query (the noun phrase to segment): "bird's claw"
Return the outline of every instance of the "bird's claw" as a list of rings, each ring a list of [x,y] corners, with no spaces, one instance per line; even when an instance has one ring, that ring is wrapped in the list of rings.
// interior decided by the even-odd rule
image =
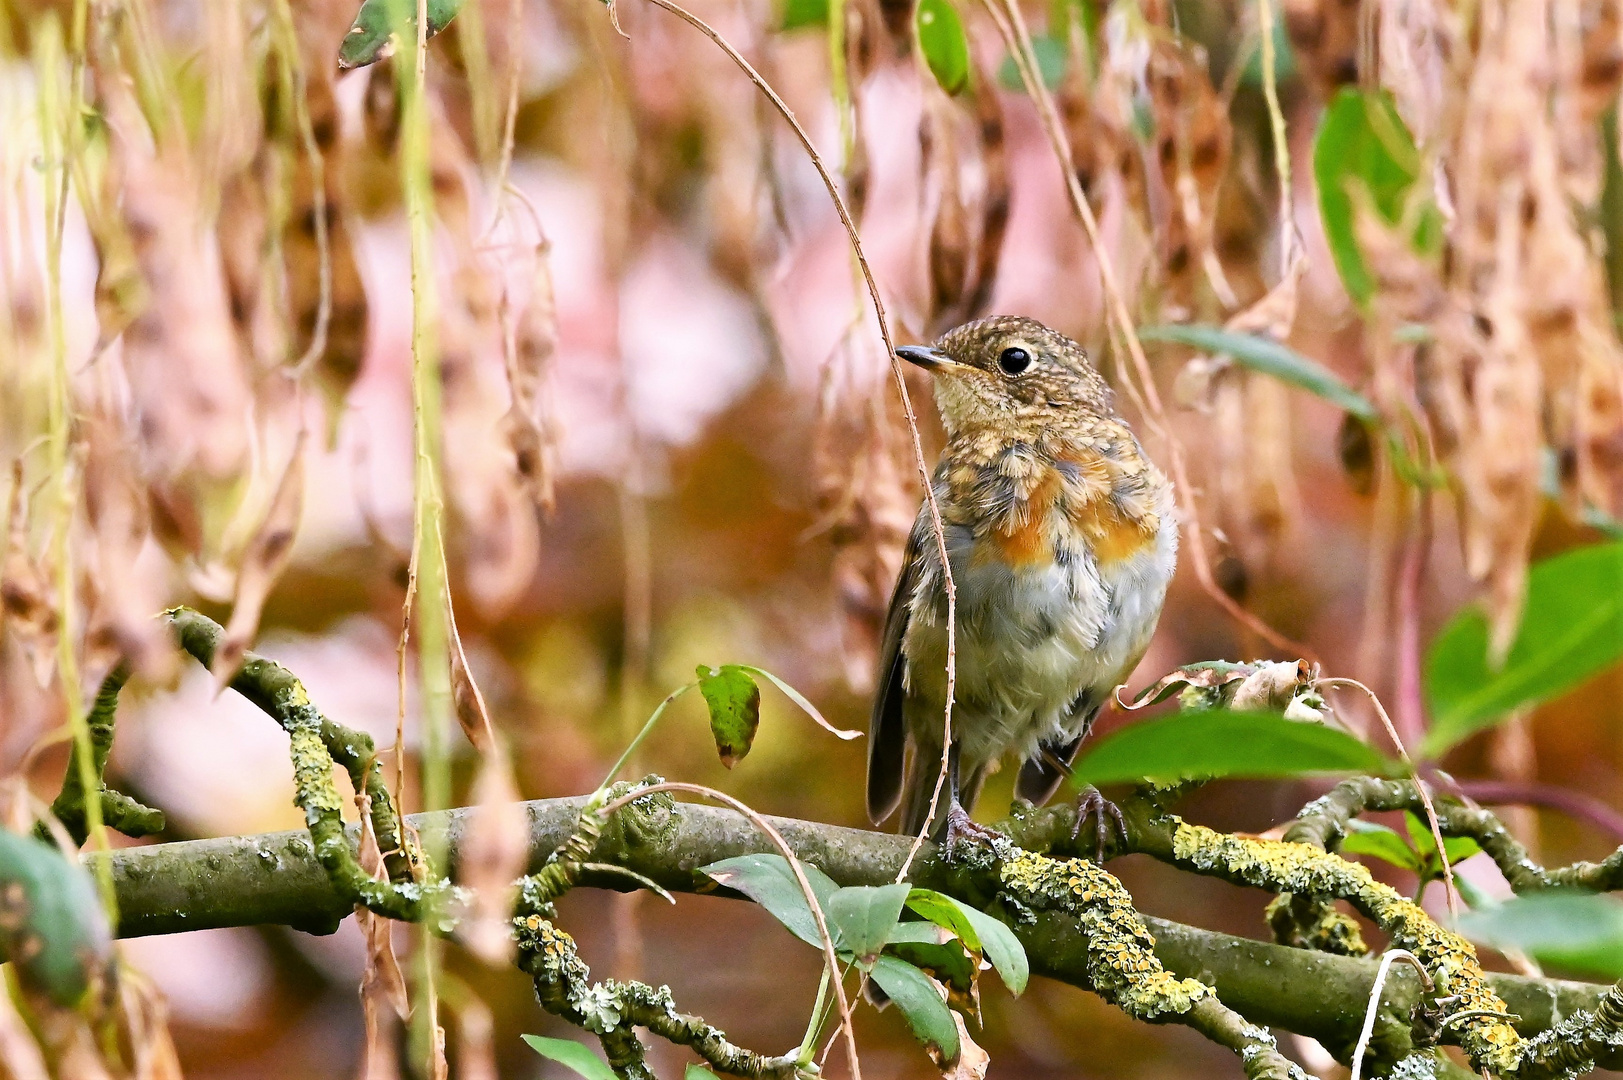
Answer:
[[[949,808],[946,819],[946,827],[943,839],[944,846],[950,851],[963,841],[976,842],[988,844],[1005,838],[998,830],[974,821],[961,805],[955,803]]]
[[[1126,822],[1118,806],[1103,796],[1096,787],[1089,785],[1077,799],[1071,837],[1074,843],[1083,824],[1091,815],[1095,820],[1095,836],[1094,861],[1101,864],[1104,860],[1109,846],[1111,825],[1124,843],[1127,838]]]

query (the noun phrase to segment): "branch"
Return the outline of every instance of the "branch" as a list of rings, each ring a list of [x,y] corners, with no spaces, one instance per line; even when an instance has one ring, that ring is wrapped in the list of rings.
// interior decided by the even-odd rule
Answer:
[[[1599,863],[1581,861],[1552,871],[1539,865],[1491,812],[1446,798],[1436,801],[1438,820],[1445,835],[1471,837],[1496,863],[1513,889],[1518,893],[1551,888],[1571,888],[1600,892],[1623,888],[1623,847]],[[1307,806],[1285,835],[1287,839],[1329,849],[1340,843],[1348,821],[1368,811],[1418,810],[1421,800],[1412,782],[1362,777],[1341,782],[1327,794]]]
[[[104,679],[87,719],[91,770],[101,807],[101,818],[106,825],[128,836],[142,837],[161,833],[166,826],[165,814],[124,794],[107,788],[105,784],[105,771],[113,740],[117,697],[130,673],[128,666],[121,662]],[[51,812],[79,845],[85,843],[89,830],[86,815],[80,745],[76,740],[72,745],[61,791],[51,805]]]
[[[335,891],[302,831],[156,845],[88,856],[110,859],[119,902],[121,936],[131,937],[217,927],[279,923],[312,932],[331,932],[352,909]],[[1333,1046],[1351,1046],[1374,982],[1374,962],[1295,949],[1145,917],[1157,958],[1174,977],[1199,978],[1216,989],[1218,1001],[1253,1025],[1291,1030]],[[611,823],[592,852],[592,860],[630,869],[675,892],[711,891],[715,885],[695,868],[728,857],[770,851],[768,841],[744,816],[726,809],[676,804],[656,826],[628,831]],[[817,865],[841,885],[882,885],[892,882],[908,851],[905,837],[780,818],[769,818],[801,859]],[[1520,1020],[1514,1026],[1526,1038],[1549,1030],[1564,1018],[1598,1010],[1611,988],[1590,984],[1489,973],[1486,984]],[[1038,974],[1091,990],[1088,930],[1062,911],[1036,911],[1031,922],[1013,926]],[[577,798],[527,802],[533,872],[571,836],[586,800]],[[915,883],[983,904],[999,885],[969,868],[944,866],[927,845],[911,876]],[[453,861],[473,811],[453,810],[408,818],[424,836],[442,836]],[[1019,839],[1067,833],[1069,809],[1031,813],[1008,824]],[[1387,980],[1384,1014],[1405,1018],[1421,995],[1414,976],[1396,972]],[[1374,1048],[1385,1060],[1399,1059],[1415,1050],[1407,1024],[1378,1025]],[[1593,1052],[1602,1067],[1623,1068],[1623,1050],[1603,1045]],[[624,878],[586,871],[582,886],[625,888]]]

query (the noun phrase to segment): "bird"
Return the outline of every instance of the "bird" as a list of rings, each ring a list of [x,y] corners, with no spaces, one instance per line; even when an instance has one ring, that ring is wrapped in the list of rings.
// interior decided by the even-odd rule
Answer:
[[[939,543],[928,501],[922,505],[910,534],[880,639],[876,692],[870,719],[866,808],[876,826],[900,808],[899,832],[955,841],[997,835],[969,818],[985,779],[1011,754],[1021,761],[1014,794],[1035,806],[1052,798],[1102,708],[1150,646],[1176,564],[1179,528],[1172,487],[1116,410],[1113,391],[1078,342],[1028,317],[996,315],[950,329],[931,346],[903,346],[895,354],[930,373],[946,442],[930,481],[945,543]],[[942,762],[947,686],[947,588],[940,554],[944,545],[956,591],[955,686],[946,786],[930,819]],[[1095,815],[1101,856],[1108,814],[1121,829],[1120,812],[1089,787],[1078,802],[1076,826]]]

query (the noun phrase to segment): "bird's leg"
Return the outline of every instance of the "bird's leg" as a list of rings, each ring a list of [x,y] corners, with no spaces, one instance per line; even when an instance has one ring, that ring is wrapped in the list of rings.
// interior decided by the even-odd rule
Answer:
[[[1070,837],[1075,841],[1084,822],[1091,816],[1095,818],[1095,837],[1094,862],[1100,863],[1104,862],[1112,826],[1124,842],[1127,838],[1127,828],[1122,812],[1116,804],[1104,797],[1095,786],[1089,784],[1076,801],[1076,810]]]
[[[949,849],[965,839],[971,839],[989,842],[1002,836],[997,830],[975,822],[962,805],[960,794],[960,748],[956,739],[948,749],[948,774],[949,804],[945,825],[944,843]]]

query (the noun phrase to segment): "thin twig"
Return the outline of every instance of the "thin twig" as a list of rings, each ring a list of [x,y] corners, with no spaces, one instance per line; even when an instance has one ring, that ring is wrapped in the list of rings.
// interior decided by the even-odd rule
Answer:
[[[1364,1058],[1372,1033],[1386,979],[1391,965],[1395,960],[1402,960],[1413,966],[1418,973],[1424,988],[1429,991],[1432,986],[1431,978],[1420,961],[1414,954],[1402,949],[1390,949],[1382,955],[1370,997],[1363,1025],[1351,1063],[1351,1080],[1360,1080]]]
[[[508,55],[509,65],[506,107],[497,173],[497,181],[495,191],[498,210],[491,223],[492,232],[501,216],[500,209],[503,198],[511,189],[509,178],[516,140],[516,119],[519,106],[524,50],[522,42],[523,24],[523,0],[510,0],[508,34]]]
[[[1314,659],[1313,651],[1283,635],[1234,600],[1217,585],[1204,544],[1204,536],[1181,442],[1172,432],[1141,343],[1117,279],[1113,262],[1101,239],[1097,220],[1077,177],[1072,150],[1048,88],[1040,76],[1035,53],[1024,19],[1013,0],[982,0],[1014,60],[1027,92],[1037,106],[1040,123],[1060,164],[1070,201],[1088,236],[1099,272],[1108,311],[1126,345],[1149,409],[1146,420],[1168,447],[1175,491],[1189,526],[1191,554],[1196,577],[1205,592],[1229,615],[1275,647],[1291,655]]]
[[[1623,815],[1609,805],[1579,791],[1541,783],[1497,780],[1459,780],[1451,783],[1459,792],[1470,799],[1489,805],[1538,805],[1558,810],[1573,818],[1587,822],[1618,840],[1623,840]]]
[[[944,734],[941,771],[931,801],[932,818],[947,771],[947,755],[951,745],[952,721],[956,676],[956,589],[949,558],[939,506],[934,493],[917,422],[890,330],[879,290],[862,247],[859,233],[832,175],[792,110],[750,62],[715,29],[673,0],[649,0],[697,28],[723,50],[769,100],[793,130],[819,174],[846,231],[869,294],[909,430],[912,448],[941,564],[947,604],[946,700],[943,723]],[[902,881],[927,832],[927,827],[915,841],[897,879]]]
[[[799,860],[782,835],[760,814],[742,802],[722,792],[700,785],[682,782],[664,782],[639,788],[606,804],[600,812],[605,818],[625,805],[649,794],[665,791],[681,791],[699,795],[722,803],[743,814],[767,836],[789,864],[815,920],[822,943],[827,970],[834,989],[853,1080],[861,1080],[861,1075],[850,1006],[839,971],[838,958],[822,909]],[[663,6],[667,0],[651,0]]]
[[[1364,683],[1348,678],[1326,678],[1318,680],[1319,685],[1334,687],[1350,687],[1362,691],[1372,703],[1381,722],[1410,773],[1411,780],[1424,808],[1443,871],[1445,883],[1445,895],[1451,917],[1457,919],[1459,912],[1456,886],[1451,865],[1446,852],[1440,822],[1428,788],[1408,754],[1396,728],[1378,696]]]

